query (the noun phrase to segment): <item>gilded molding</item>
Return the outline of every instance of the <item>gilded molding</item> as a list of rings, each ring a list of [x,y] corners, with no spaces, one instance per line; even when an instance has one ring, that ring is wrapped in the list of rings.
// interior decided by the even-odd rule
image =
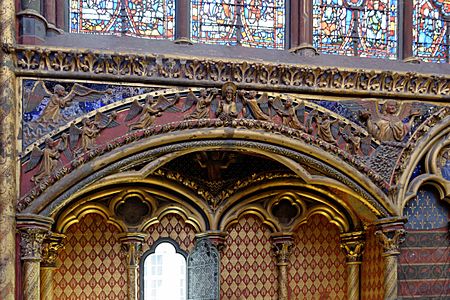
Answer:
[[[120,53],[102,50],[79,49],[75,50],[50,47],[45,48],[17,45],[7,45],[8,50],[13,53],[16,70],[17,74],[24,75],[39,74],[48,76],[88,78],[110,78],[115,80],[149,82],[165,82],[178,83],[194,81],[208,86],[217,86],[229,81],[245,86],[251,86],[255,88],[269,88],[275,90],[303,91],[341,94],[364,95],[370,94],[372,97],[415,98],[446,101],[450,96],[450,77],[408,72],[398,72],[326,67],[313,67],[301,65],[264,63],[231,59],[203,58],[184,56],[171,56],[139,55],[128,53]]]
[[[362,261],[362,256],[364,251],[365,243],[365,236],[363,230],[358,232],[352,232],[341,234],[341,248],[344,252],[346,256],[347,263],[352,264],[360,264]]]

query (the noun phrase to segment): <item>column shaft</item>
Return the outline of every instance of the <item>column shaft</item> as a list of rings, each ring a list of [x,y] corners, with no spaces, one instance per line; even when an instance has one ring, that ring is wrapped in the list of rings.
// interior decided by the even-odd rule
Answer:
[[[313,41],[313,1],[309,0],[301,0],[301,4],[299,14],[300,12],[300,22],[299,35],[300,39],[299,41],[299,45],[305,44],[312,45]]]
[[[359,300],[360,298],[360,263],[348,263],[347,266],[348,275],[347,282],[348,289],[347,292],[347,299],[350,300]]]
[[[175,39],[190,39],[190,0],[180,0],[177,2],[176,9],[176,20],[177,20],[175,28]]]
[[[45,0],[45,9],[44,11],[46,20],[51,24],[56,25],[56,0]]]
[[[413,41],[414,43],[413,36],[413,1],[407,0],[403,1],[400,1],[399,4],[403,4],[403,18],[401,26],[402,26],[402,32],[401,55],[400,59],[407,59],[413,57]]]
[[[397,299],[397,288],[398,284],[397,279],[397,266],[397,255],[390,255],[384,257],[385,263],[384,280],[385,294],[384,299],[388,300],[392,300]]]
[[[23,280],[23,300],[40,300],[40,260],[36,259],[31,259],[29,260],[25,260],[23,264],[24,275]]]
[[[17,153],[15,139],[17,135],[16,130],[16,114],[18,101],[15,96],[15,77],[12,58],[10,53],[6,53],[4,48],[0,47],[0,196],[0,288],[0,299],[9,300],[15,299],[15,246],[16,242],[15,231],[15,209],[17,193],[16,170]],[[0,0],[0,34],[3,43],[10,45],[15,43],[15,0]]]
[[[130,300],[134,300],[138,299],[138,288],[137,290],[138,284],[137,279],[138,265],[131,265],[129,266],[128,267],[128,299]]]
[[[40,271],[40,293],[41,291],[40,299],[43,300],[53,300],[54,298],[54,283],[53,285],[54,277],[54,268],[50,267],[42,267]]]

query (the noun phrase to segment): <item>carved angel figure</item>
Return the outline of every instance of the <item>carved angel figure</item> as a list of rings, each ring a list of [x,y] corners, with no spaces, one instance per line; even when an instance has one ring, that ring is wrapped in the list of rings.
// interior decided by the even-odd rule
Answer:
[[[267,93],[263,93],[258,99],[256,99],[257,93],[256,91],[251,91],[247,93],[243,91],[239,91],[239,95],[243,102],[244,106],[243,110],[245,115],[248,113],[258,120],[262,120],[272,122],[271,115],[269,104],[269,98]]]
[[[156,99],[152,98],[154,97],[150,95],[146,97],[146,103],[142,105],[136,100],[132,103],[129,112],[124,121],[129,121],[133,119],[139,115],[139,119],[135,122],[129,125],[129,130],[134,130],[146,128],[150,127],[153,124],[157,117],[161,116],[163,111],[176,112],[181,111],[175,106],[181,97],[177,94],[174,99],[168,99],[161,95]]]
[[[185,104],[183,109],[183,113],[188,110],[195,104],[195,109],[189,114],[184,117],[184,119],[202,119],[209,118],[209,109],[214,96],[218,93],[217,89],[208,90],[204,89],[200,89],[200,97],[195,96],[191,90],[187,95]]]
[[[271,106],[275,109],[276,113],[282,118],[283,125],[288,126],[295,129],[304,129],[304,125],[300,121],[298,117],[300,116],[301,119],[304,120],[304,103],[302,102],[296,105],[294,105],[291,99],[287,99],[283,104],[279,96],[273,101],[271,102]]]
[[[411,104],[403,104],[402,106],[397,102],[389,100],[382,105],[381,111],[378,110],[378,104],[374,102],[368,102],[361,104],[370,110],[360,112],[360,119],[365,122],[369,133],[376,139],[383,141],[392,141],[401,142],[406,135],[410,130],[413,124],[415,117],[421,113],[418,111],[411,111]],[[404,118],[409,118],[408,123],[403,123]]]
[[[32,177],[31,181],[37,183],[38,183],[44,178],[50,175],[57,168],[60,157],[60,152],[64,151],[67,147],[67,139],[65,134],[60,141],[56,142],[49,138],[45,139],[45,147],[41,150],[38,146],[34,146],[30,156],[30,159],[26,167],[25,172],[29,172],[35,168],[39,165],[39,169],[37,173]]]
[[[115,127],[119,125],[115,120],[117,114],[113,113],[109,116],[108,116],[98,111],[93,121],[88,118],[84,118],[82,121],[82,127],[78,128],[75,124],[71,124],[69,129],[70,139],[70,148],[75,149],[79,140],[81,145],[77,148],[77,152],[82,152],[90,150],[95,147],[95,141],[98,136],[103,129]]]
[[[72,101],[85,102],[94,101],[98,94],[111,93],[111,90],[103,91],[99,91],[88,88],[76,83],[72,87],[68,93],[63,86],[59,84],[54,86],[53,92],[49,91],[43,81],[38,81],[32,89],[28,97],[28,101],[25,103],[24,112],[31,112],[38,106],[39,106],[44,98],[48,97],[50,98],[40,117],[37,121],[43,123],[48,123],[57,124],[64,120],[61,111],[65,108],[71,105]]]

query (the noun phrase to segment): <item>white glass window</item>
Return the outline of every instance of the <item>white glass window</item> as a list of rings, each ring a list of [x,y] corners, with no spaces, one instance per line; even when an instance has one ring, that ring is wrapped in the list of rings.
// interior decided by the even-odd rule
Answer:
[[[162,242],[155,248],[155,252],[146,257],[143,265],[144,269],[143,271],[144,295],[144,300],[186,300],[186,258],[181,254],[176,252],[175,246],[168,242]]]

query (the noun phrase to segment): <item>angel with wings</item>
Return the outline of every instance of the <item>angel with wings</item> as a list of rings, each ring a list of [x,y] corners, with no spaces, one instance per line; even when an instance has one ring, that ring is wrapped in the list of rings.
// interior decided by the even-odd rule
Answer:
[[[260,120],[271,122],[272,121],[271,117],[271,113],[269,105],[269,98],[267,93],[263,93],[257,100],[257,91],[252,91],[248,92],[248,96],[244,91],[239,91],[239,95],[241,98],[244,105],[243,112],[244,110],[244,115],[248,114],[253,116],[255,119]]]
[[[187,95],[183,111],[184,112],[188,110],[195,104],[195,109],[189,114],[184,117],[185,120],[190,119],[202,119],[209,118],[209,109],[212,101],[215,96],[219,91],[216,89],[208,90],[204,89],[200,89],[200,97],[195,96],[193,92],[189,91],[188,95]]]
[[[304,120],[304,109],[305,111],[304,103],[302,102],[296,105],[294,105],[292,100],[288,98],[283,104],[280,97],[276,97],[272,102],[269,102],[276,112],[282,119],[283,125],[288,126],[295,129],[304,129],[304,125],[300,121],[298,117],[300,116],[301,119]]]
[[[388,141],[401,142],[410,130],[414,122],[415,117],[421,113],[417,110],[413,111],[411,109],[411,104],[407,103],[402,106],[397,102],[389,100],[382,105],[381,111],[378,110],[378,104],[375,102],[362,103],[368,110],[360,112],[360,119],[366,124],[368,132],[376,139],[383,141]],[[407,123],[402,122],[406,118],[410,118]]]
[[[29,94],[28,99],[24,106],[24,112],[30,112],[40,105],[44,98],[49,97],[49,101],[43,111],[38,121],[44,123],[54,123],[58,124],[63,118],[61,111],[65,108],[70,106],[73,101],[82,102],[94,101],[96,96],[100,94],[111,93],[111,90],[99,91],[85,87],[77,83],[74,84],[68,93],[63,86],[59,84],[54,85],[53,92],[48,90],[44,82],[38,81],[34,86]]]
[[[88,118],[84,118],[82,121],[82,127],[78,128],[75,124],[71,124],[69,129],[70,141],[70,148],[75,149],[80,140],[80,145],[77,152],[84,152],[93,149],[95,146],[95,141],[98,136],[103,129],[108,128],[112,128],[117,126],[120,124],[115,121],[116,117],[116,113],[113,113],[109,116],[98,111],[93,121]]]
[[[177,93],[173,99],[168,99],[161,95],[156,99],[149,95],[146,99],[146,103],[142,105],[136,100],[132,103],[129,112],[124,121],[130,121],[139,115],[139,119],[135,122],[129,125],[129,129],[132,130],[142,129],[150,127],[153,124],[157,117],[161,116],[163,111],[176,112],[181,110],[174,106],[178,103],[180,97]]]
[[[56,142],[49,138],[45,139],[45,146],[42,150],[36,146],[32,150],[28,164],[26,165],[25,172],[29,172],[35,168],[39,165],[39,169],[37,173],[32,177],[31,182],[39,183],[44,178],[52,174],[58,165],[60,157],[60,153],[67,150],[67,135],[63,135],[60,141]]]

